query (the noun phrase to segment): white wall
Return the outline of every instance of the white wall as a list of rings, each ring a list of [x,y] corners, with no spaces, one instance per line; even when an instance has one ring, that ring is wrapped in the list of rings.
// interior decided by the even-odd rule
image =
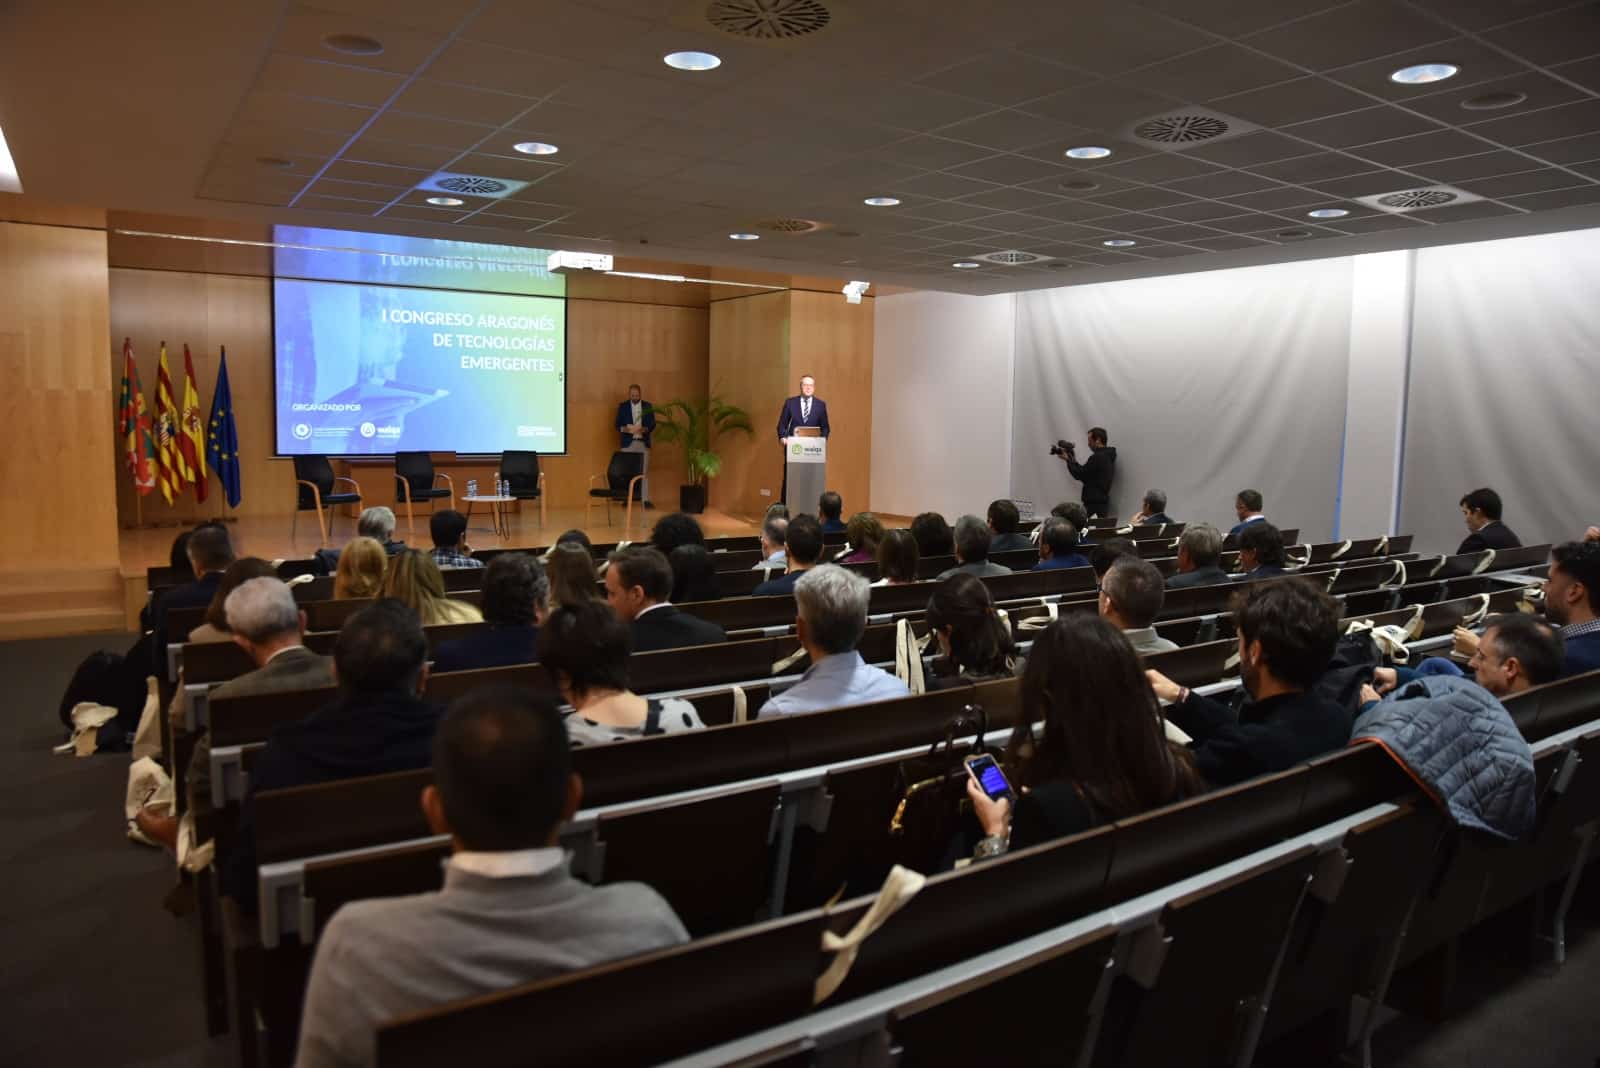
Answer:
[[[1010,494],[1014,295],[980,296],[921,292],[875,298],[871,502],[875,512],[908,515],[931,509],[952,518],[966,512],[983,514],[990,500]]]

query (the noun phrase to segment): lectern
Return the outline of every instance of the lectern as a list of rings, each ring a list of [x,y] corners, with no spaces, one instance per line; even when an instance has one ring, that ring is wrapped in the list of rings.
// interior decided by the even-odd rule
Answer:
[[[787,500],[794,515],[803,512],[814,514],[819,498],[826,489],[826,438],[822,437],[820,427],[795,427],[785,452]]]

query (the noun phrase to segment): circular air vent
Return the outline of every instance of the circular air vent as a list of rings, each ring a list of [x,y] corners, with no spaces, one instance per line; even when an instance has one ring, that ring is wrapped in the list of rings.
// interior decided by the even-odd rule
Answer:
[[[1400,192],[1383,196],[1378,199],[1378,203],[1385,207],[1399,209],[1414,209],[1432,207],[1449,203],[1457,199],[1457,195],[1446,191],[1422,189]]]
[[[1314,235],[1309,231],[1302,229],[1289,229],[1275,233],[1278,238],[1291,240],[1308,238]]]
[[[1014,265],[1037,262],[1048,258],[1041,255],[1021,251],[1010,250],[986,254],[978,258],[997,264]]]
[[[1077,266],[1073,262],[1064,260],[1053,260],[1044,265],[1050,269],[1068,269]]]
[[[1165,144],[1190,144],[1210,140],[1226,134],[1230,128],[1227,122],[1215,116],[1200,114],[1175,114],[1147,120],[1134,128],[1134,134],[1143,140]]]
[[[1098,182],[1087,179],[1071,179],[1060,182],[1059,186],[1062,190],[1075,193],[1093,191],[1100,187]]]
[[[821,31],[829,25],[831,18],[828,8],[816,0],[713,0],[706,9],[706,19],[717,30],[735,36],[765,40],[781,40],[802,37]]]
[[[490,178],[471,176],[458,176],[441,179],[434,183],[437,188],[449,191],[474,195],[491,195],[505,192],[508,188],[507,184]]]
[[[1460,105],[1463,109],[1479,111],[1498,110],[1517,105],[1527,100],[1527,94],[1519,91],[1495,91],[1485,93],[1462,100]]]
[[[330,50],[350,55],[369,56],[382,54],[384,50],[382,43],[377,39],[364,35],[344,33],[336,33],[323,37],[323,44]]]
[[[760,221],[756,224],[756,228],[764,231],[783,234],[801,234],[815,232],[825,228],[825,224],[811,220],[786,217],[779,217]]]

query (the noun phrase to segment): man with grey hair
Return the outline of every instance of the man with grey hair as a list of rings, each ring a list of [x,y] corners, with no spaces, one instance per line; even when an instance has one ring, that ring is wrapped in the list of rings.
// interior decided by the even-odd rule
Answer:
[[[787,570],[786,537],[789,521],[786,516],[774,516],[769,514],[764,521],[760,537],[760,547],[764,558],[753,566],[752,570],[777,570],[781,572]]]
[[[1129,521],[1134,525],[1164,525],[1174,522],[1165,512],[1167,505],[1167,496],[1165,492],[1157,489],[1149,489],[1144,496],[1141,511]]]
[[[1137,652],[1142,655],[1176,649],[1176,643],[1159,636],[1152,625],[1164,601],[1164,584],[1162,574],[1152,563],[1129,553],[1117,558],[1103,578],[1098,602],[1099,614],[1121,630]]]
[[[822,710],[905,696],[910,692],[905,683],[886,671],[866,664],[856,649],[867,625],[870,584],[865,577],[835,565],[820,565],[805,572],[793,587],[798,611],[797,625],[798,639],[810,658],[810,665],[795,685],[768,700],[759,714],[769,716]]]
[[[969,573],[981,578],[1013,573],[1010,568],[991,562],[988,558],[991,545],[992,533],[986,521],[970,514],[961,516],[956,522],[954,530],[955,554],[959,565],[939,573],[937,579],[942,580],[958,573]]]
[[[394,540],[392,536],[396,526],[396,518],[392,509],[384,506],[373,506],[364,509],[359,515],[357,522],[357,536],[373,538],[382,544],[387,555],[392,557],[406,550],[407,546],[403,541]],[[313,555],[313,559],[320,568],[319,574],[330,575],[336,571],[341,550],[337,548],[319,548]]]
[[[1166,579],[1166,588],[1175,589],[1224,583],[1230,581],[1229,576],[1219,565],[1223,542],[1223,537],[1217,528],[1207,523],[1189,525],[1179,539],[1177,558],[1178,571]]]

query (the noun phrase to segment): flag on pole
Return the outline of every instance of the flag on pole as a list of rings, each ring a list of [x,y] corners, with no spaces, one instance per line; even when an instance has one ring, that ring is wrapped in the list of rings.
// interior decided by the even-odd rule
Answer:
[[[224,345],[221,355],[209,420],[209,429],[206,455],[211,467],[216,473],[230,507],[237,507],[242,497],[236,428],[232,406]]]
[[[120,430],[125,443],[125,460],[137,492],[145,496],[156,487],[155,467],[156,453],[150,417],[145,404],[130,339],[125,338],[123,352],[125,365],[121,385]]]
[[[206,445],[192,360],[189,345],[184,345],[184,361],[185,377],[183,399],[178,425],[178,451],[186,467],[186,478],[193,483],[196,501],[205,502],[209,491],[205,454]]]
[[[156,410],[157,478],[163,497],[170,506],[187,486],[182,469],[176,441],[176,427],[177,413],[164,340],[160,348]]]

